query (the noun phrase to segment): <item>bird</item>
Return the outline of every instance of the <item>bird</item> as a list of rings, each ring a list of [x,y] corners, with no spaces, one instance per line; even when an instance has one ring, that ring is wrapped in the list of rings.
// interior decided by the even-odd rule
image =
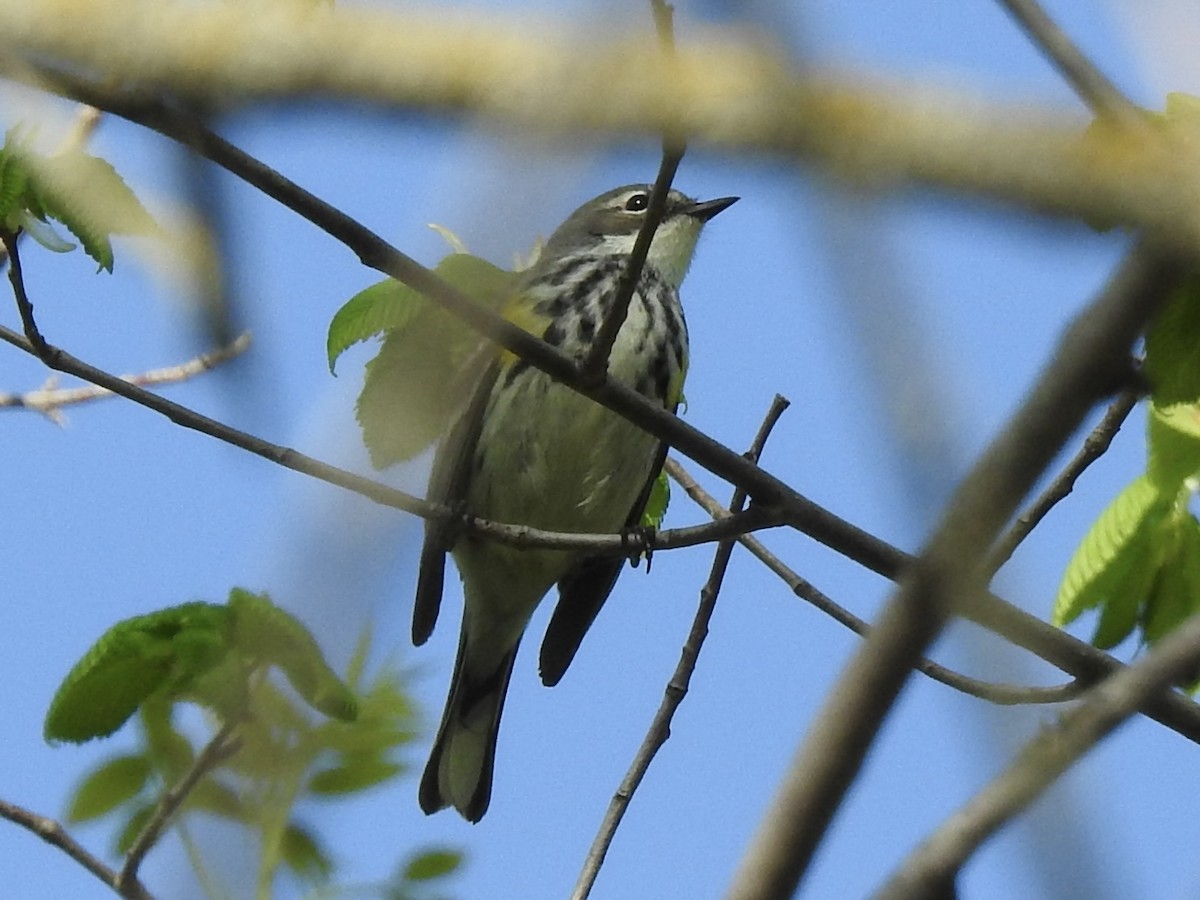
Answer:
[[[488,344],[474,388],[437,447],[426,497],[490,520],[561,532],[610,534],[637,527],[665,459],[666,445],[591,399],[576,392],[510,352]],[[452,806],[469,822],[479,822],[489,807],[500,717],[518,648],[533,611],[556,584],[559,597],[540,650],[540,676],[548,687],[560,680],[619,575],[624,559],[565,550],[519,548],[462,531],[451,519],[427,519],[414,605],[413,640],[419,647],[432,634],[441,603],[446,555],[451,552],[463,584],[464,604],[456,663],[444,711],[419,788],[419,803],[426,815]],[[502,306],[504,316],[580,363],[586,356],[614,299],[650,204],[652,186],[634,183],[607,191],[577,208],[552,234]],[[730,196],[701,202],[672,189],[608,361],[608,374],[669,411],[678,409],[688,362],[688,338],[679,293],[703,225],[740,198]]]

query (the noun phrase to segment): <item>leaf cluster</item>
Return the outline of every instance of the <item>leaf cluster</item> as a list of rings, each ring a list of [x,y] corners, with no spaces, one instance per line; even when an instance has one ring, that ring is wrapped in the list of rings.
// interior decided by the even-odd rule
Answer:
[[[25,232],[49,250],[68,253],[75,246],[60,237],[49,224],[49,218],[58,221],[78,239],[84,250],[104,270],[111,272],[114,260],[110,237],[115,234],[136,235],[154,234],[159,227],[117,172],[107,161],[72,148],[50,155],[37,153],[18,128],[7,132],[4,146],[0,148],[0,229],[10,234]]]
[[[1200,477],[1200,278],[1179,286],[1172,300],[1146,336],[1143,373],[1151,388],[1148,424],[1148,458],[1146,471],[1131,482],[1107,507],[1086,534],[1066,569],[1053,609],[1054,624],[1065,625],[1089,609],[1101,612],[1092,641],[1098,648],[1114,647],[1139,628],[1142,640],[1152,645],[1200,608],[1200,524],[1189,508]]]
[[[413,738],[413,711],[394,672],[386,670],[366,685],[361,677],[369,643],[361,642],[344,683],[328,666],[310,632],[266,596],[234,588],[226,604],[189,603],[119,622],[103,635],[70,672],[57,693],[46,720],[46,736],[52,740],[82,741],[111,734],[137,711],[138,747],[107,759],[85,775],[71,798],[67,819],[76,823],[112,815],[119,818],[115,849],[127,853],[151,819],[165,791],[180,783],[196,764],[202,750],[175,722],[179,703],[197,703],[226,725],[236,724],[234,749],[199,779],[181,803],[181,813],[204,813],[242,824],[256,834],[261,844],[259,885],[269,886],[281,865],[308,883],[327,883],[334,871],[334,860],[317,830],[294,813],[298,802],[358,795],[407,771],[395,752]],[[290,690],[267,676],[269,668],[282,672]]]

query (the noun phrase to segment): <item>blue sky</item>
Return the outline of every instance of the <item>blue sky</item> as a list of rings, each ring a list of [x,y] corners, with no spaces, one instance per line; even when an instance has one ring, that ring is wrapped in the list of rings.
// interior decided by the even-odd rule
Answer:
[[[695,196],[744,198],[706,230],[684,292],[692,344],[687,421],[742,449],[777,391],[793,401],[768,447],[763,465],[829,509],[909,550],[918,546],[956,480],[1019,402],[1068,320],[1107,278],[1127,239],[924,192],[851,199],[810,168],[693,151],[683,163],[676,185]],[[420,522],[278,468],[118,400],[69,410],[65,429],[28,413],[6,413],[0,560],[9,593],[0,613],[0,681],[7,685],[0,797],[58,815],[77,774],[132,741],[123,733],[100,745],[48,748],[40,723],[56,684],[79,654],[114,620],[192,599],[222,600],[233,584],[266,591],[312,626],[334,661],[344,662],[363,624],[374,624],[378,655],[404,666],[431,728],[440,712],[455,648],[456,591],[431,642],[416,651],[407,642]],[[712,556],[709,548],[657,555],[652,574],[626,572],[563,683],[549,692],[537,680],[535,649],[549,609],[540,610],[514,675],[502,729],[492,810],[480,825],[419,813],[413,777],[343,808],[307,807],[356,883],[384,877],[404,852],[430,843],[461,846],[470,858],[452,891],[463,898],[564,897],[674,667]],[[690,693],[610,852],[595,898],[720,896],[799,739],[858,640],[795,598],[744,553],[736,553]],[[504,265],[584,200],[614,185],[653,177],[658,155],[651,141],[594,154],[465,122],[321,107],[240,114],[220,126],[233,141],[431,265],[446,251],[429,222],[453,228],[473,251]],[[370,472],[351,411],[370,347],[349,352],[331,379],[324,360],[325,326],[342,301],[377,278],[332,240],[229,177],[217,178],[231,214],[230,288],[255,342],[246,359],[166,393],[206,414],[339,465]],[[965,897],[1189,897],[1200,887],[1190,801],[1200,789],[1195,747],[1148,720],[1136,720],[1090,755],[1023,818],[991,840],[964,872]],[[999,770],[1010,751],[1054,718],[1052,709],[994,709],[916,676],[909,685],[819,854],[803,895],[835,898],[865,896],[920,839]],[[992,99],[1046,102],[1085,122],[1082,108],[995,3],[858,2],[779,5],[816,59],[902,78],[930,79]],[[82,254],[60,257],[29,249],[26,276],[47,338],[100,367],[128,373],[177,362],[208,348],[194,314],[119,247],[116,275],[97,275]],[[1038,616],[1048,616],[1059,574],[1088,523],[1142,464],[1141,418],[1134,416],[1115,445],[1000,576],[999,592]],[[1104,5],[1062,1],[1049,11],[1137,101],[1159,107],[1165,90],[1198,90],[1194,74],[1142,46],[1169,4],[1149,4],[1137,24]],[[182,175],[173,146],[117,120],[105,120],[93,144],[151,204],[180,204]],[[106,896],[91,877],[15,826],[0,827],[0,880],[28,898]],[[800,535],[771,534],[768,544],[831,597],[870,619],[890,586]],[[938,641],[937,659],[976,675],[1014,682],[1057,683],[1054,670],[962,624]],[[169,840],[147,861],[146,881],[164,897],[196,897],[179,843]],[[199,828],[233,886],[250,853],[230,829]],[[46,378],[36,362],[5,351],[0,390],[30,390]],[[679,2],[680,39],[723,4]],[[385,480],[421,492],[420,465],[389,470]],[[677,491],[668,524],[703,520]],[[102,825],[79,833],[97,851],[109,841]],[[622,0],[630,22],[649,17],[642,3]],[[423,765],[428,736],[410,750],[413,768]],[[729,489],[703,478],[722,500]]]

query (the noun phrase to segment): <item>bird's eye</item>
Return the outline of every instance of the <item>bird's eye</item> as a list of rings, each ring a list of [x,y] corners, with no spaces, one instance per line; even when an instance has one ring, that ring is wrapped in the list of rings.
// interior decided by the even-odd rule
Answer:
[[[626,211],[636,212],[645,210],[648,206],[649,202],[649,196],[643,192],[639,192],[630,196],[624,207]]]

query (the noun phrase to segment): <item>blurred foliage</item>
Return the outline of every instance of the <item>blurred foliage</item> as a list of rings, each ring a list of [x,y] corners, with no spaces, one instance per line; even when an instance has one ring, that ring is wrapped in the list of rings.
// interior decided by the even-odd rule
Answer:
[[[409,771],[397,754],[415,736],[413,711],[396,672],[387,667],[368,682],[363,676],[370,641],[361,640],[343,682],[327,665],[314,639],[301,623],[262,595],[234,588],[227,604],[190,603],[119,622],[102,636],[65,678],[47,716],[46,732],[49,739],[79,741],[111,734],[136,711],[138,727],[135,747],[104,760],[83,776],[68,804],[67,821],[77,823],[112,816],[116,821],[115,849],[123,854],[132,847],[166,792],[192,772],[206,745],[232,727],[223,749],[182,801],[178,817],[201,813],[238,823],[253,834],[260,850],[256,895],[268,898],[281,868],[305,882],[328,890],[336,869],[334,855],[317,828],[298,811],[298,803],[332,803],[372,789]],[[180,703],[197,703],[211,715],[211,734],[198,741],[175,723]],[[406,878],[414,882],[440,878],[432,861]],[[424,851],[415,858],[436,859],[439,851]],[[269,676],[272,668],[285,675],[286,684]],[[442,875],[457,868],[457,855]]]
[[[1052,618],[1056,625],[1065,625],[1089,609],[1100,611],[1093,641],[1100,648],[1114,647],[1139,628],[1141,641],[1152,645],[1200,609],[1200,525],[1189,508],[1200,477],[1200,279],[1194,278],[1178,287],[1172,300],[1146,335],[1143,372],[1150,387],[1147,470],[1127,486],[1107,507],[1085,535],[1068,566],[1059,589]],[[1200,105],[1183,105],[1200,122]]]
[[[0,148],[0,229],[12,233],[22,230],[49,250],[68,253],[75,246],[61,238],[48,223],[49,219],[57,220],[77,238],[85,251],[104,270],[111,272],[114,260],[110,239],[113,234],[153,234],[158,230],[156,223],[110,164],[74,148],[50,155],[35,152],[28,137],[18,126],[7,133],[4,146]]]

